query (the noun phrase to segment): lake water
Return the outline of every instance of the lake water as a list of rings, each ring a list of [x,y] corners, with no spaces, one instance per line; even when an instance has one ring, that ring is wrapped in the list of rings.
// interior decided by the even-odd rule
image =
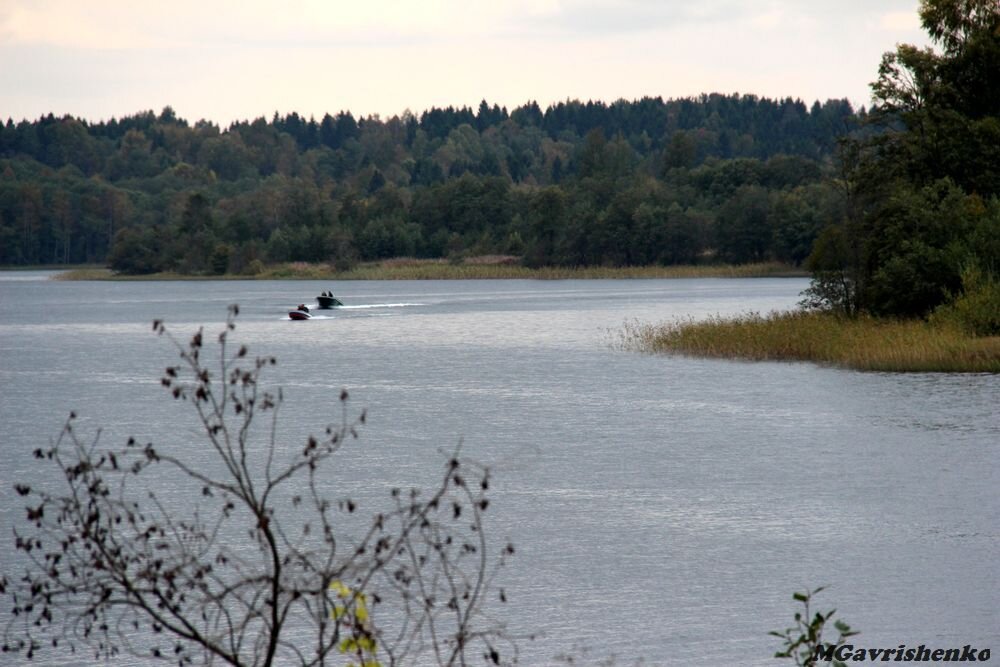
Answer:
[[[228,303],[241,304],[236,336],[255,352],[280,359],[270,378],[285,391],[281,430],[298,448],[306,434],[336,419],[336,396],[346,387],[353,408],[369,410],[360,442],[341,459],[364,508],[377,508],[391,486],[430,485],[448,451],[461,440],[465,454],[493,466],[492,536],[511,539],[518,549],[503,581],[511,601],[496,610],[516,633],[541,633],[541,638],[520,643],[522,665],[551,664],[559,654],[572,653],[592,663],[613,654],[618,665],[770,665],[778,643],[766,633],[792,623],[792,592],[827,584],[818,602],[862,631],[857,646],[989,647],[1000,654],[1000,375],[863,373],[796,363],[750,363],[635,354],[609,344],[624,322],[791,308],[807,282],[801,279],[576,281],[256,282],[54,282],[41,272],[6,272],[0,281],[0,563],[12,561],[12,524],[24,516],[12,480],[40,481],[52,471],[38,467],[30,452],[54,439],[70,410],[76,410],[83,433],[102,428],[105,443],[120,443],[130,436],[183,448],[191,457],[208,456],[192,423],[158,384],[161,371],[177,355],[149,326],[158,317],[183,339],[200,327],[220,331]],[[348,307],[307,322],[290,322],[286,310],[330,288]]]

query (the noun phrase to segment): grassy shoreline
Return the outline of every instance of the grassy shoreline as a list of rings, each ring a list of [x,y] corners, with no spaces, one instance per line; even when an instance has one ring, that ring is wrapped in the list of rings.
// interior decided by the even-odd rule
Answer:
[[[554,280],[565,279],[609,279],[786,277],[801,277],[808,275],[798,269],[779,263],[766,263],[739,265],[654,266],[634,267],[551,267],[529,268],[506,259],[471,258],[459,263],[442,260],[419,260],[406,258],[361,264],[350,269],[339,271],[329,264],[289,263],[268,266],[255,275],[231,274],[204,276],[164,273],[132,276],[116,274],[107,268],[93,267],[70,270],[53,277],[58,280],[341,280],[423,280],[526,279]]]
[[[714,317],[701,321],[689,320],[654,325],[635,323],[627,324],[621,334],[621,346],[626,349],[658,353],[677,353],[695,356],[751,360],[803,361],[867,371],[910,372],[977,372],[1000,373],[1000,337],[974,337],[955,327],[937,326],[918,320],[885,320],[870,318],[848,319],[825,313],[795,311],[763,315],[752,313],[732,318]]]

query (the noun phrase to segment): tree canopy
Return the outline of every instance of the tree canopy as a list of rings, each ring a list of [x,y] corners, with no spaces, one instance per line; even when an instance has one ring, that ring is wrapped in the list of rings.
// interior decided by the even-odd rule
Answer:
[[[830,305],[852,312],[864,311],[879,315],[925,316],[955,298],[975,298],[971,287],[993,294],[986,302],[1000,298],[1000,126],[1000,5],[990,0],[923,0],[919,13],[924,27],[941,50],[921,49],[905,44],[884,55],[872,89],[875,102],[870,120],[877,132],[845,141],[840,184],[846,198],[845,215],[824,230],[809,261],[817,276],[811,291],[814,304]]]
[[[202,120],[191,125],[168,108],[98,123],[52,116],[0,125],[0,265],[106,262],[117,270],[132,273],[169,270],[199,274],[242,271],[259,261],[334,261],[340,265],[397,255],[432,257],[477,253],[522,255],[547,264],[607,264],[711,260],[723,244],[729,261],[749,261],[762,255],[791,262],[802,261],[802,252],[788,247],[789,235],[816,236],[815,221],[830,198],[822,179],[831,166],[837,139],[856,124],[860,115],[843,99],[807,105],[798,100],[715,94],[677,100],[564,101],[543,110],[533,101],[511,111],[484,101],[477,108],[433,108],[419,115],[357,118],[345,111],[313,119],[295,113],[234,123],[226,129]],[[759,187],[767,201],[763,246],[745,252],[719,238],[726,226],[715,228],[718,215],[742,187]],[[560,191],[565,203],[561,217],[539,222],[547,190]],[[805,219],[788,220],[789,212],[810,209]]]

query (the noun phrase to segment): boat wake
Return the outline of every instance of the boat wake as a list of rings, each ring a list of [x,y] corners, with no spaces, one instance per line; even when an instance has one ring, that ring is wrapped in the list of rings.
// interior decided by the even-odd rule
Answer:
[[[421,303],[386,303],[382,304],[372,304],[350,305],[339,306],[336,310],[358,310],[382,308],[389,308],[412,307],[426,305]]]
[[[337,319],[336,313],[342,311],[369,311],[379,309],[385,309],[411,307],[416,307],[426,305],[421,303],[379,303],[375,304],[364,304],[339,306],[333,309],[325,309],[323,310],[315,309],[308,312],[308,316],[301,319],[318,320],[328,320]],[[292,319],[291,314],[281,319],[288,321]]]

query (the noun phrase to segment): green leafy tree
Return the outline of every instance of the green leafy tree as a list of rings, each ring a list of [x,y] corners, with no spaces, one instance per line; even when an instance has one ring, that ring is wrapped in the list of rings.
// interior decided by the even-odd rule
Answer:
[[[530,266],[541,266],[553,262],[555,257],[557,237],[565,222],[564,216],[567,212],[567,197],[561,189],[551,186],[543,190],[532,198],[529,211],[528,224],[533,240],[525,257],[525,262]]]
[[[765,259],[771,246],[771,230],[768,219],[770,208],[766,191],[758,186],[746,186],[738,189],[720,208],[716,220],[716,245],[719,256],[727,262],[742,263],[761,261]]]
[[[194,193],[188,197],[178,227],[179,234],[173,241],[171,247],[176,257],[177,265],[181,272],[198,274],[213,272],[213,254],[216,248],[215,225],[212,206],[207,197],[201,193]]]
[[[665,170],[680,168],[685,169],[694,166],[697,155],[697,142],[687,132],[681,131],[676,131],[673,134],[667,147],[664,151],[663,160]]]
[[[831,188],[822,186],[806,186],[788,190],[784,190],[771,194],[768,219],[773,235],[771,244],[775,259],[795,265],[801,265],[809,256],[816,239],[829,219],[842,219],[843,215],[836,197]]]
[[[841,229],[823,234],[810,262],[817,271],[809,296],[813,305],[836,307],[853,303],[849,311],[898,316],[925,316],[961,289],[962,267],[975,262],[991,274],[1000,264],[1000,259],[976,247],[975,230],[983,225],[984,200],[990,203],[1000,196],[1000,106],[996,91],[1000,82],[1000,5],[991,0],[922,0],[920,10],[922,24],[944,52],[901,45],[883,57],[877,80],[873,83],[874,121],[890,128],[866,140],[846,143],[842,155],[846,204],[844,217],[835,223]],[[846,296],[840,293],[841,286],[854,292]]]
[[[161,270],[159,246],[154,230],[147,228],[126,228],[119,231],[116,235],[108,259],[108,266],[113,270],[121,273],[134,275],[152,273]]]
[[[675,201],[667,211],[662,230],[662,243],[659,247],[657,261],[664,264],[695,264],[705,248],[711,221],[706,215],[691,208],[683,209]]]

